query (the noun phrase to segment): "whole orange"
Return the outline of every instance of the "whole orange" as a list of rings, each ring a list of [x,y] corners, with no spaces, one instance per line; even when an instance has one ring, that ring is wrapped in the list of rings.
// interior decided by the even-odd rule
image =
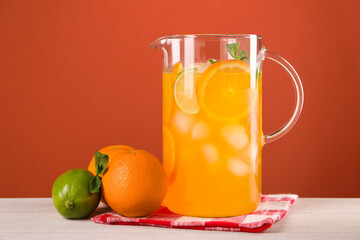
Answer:
[[[108,205],[116,212],[121,215],[129,217],[138,217],[147,216],[159,208],[167,192],[167,183],[166,174],[161,164],[155,156],[144,150],[127,150],[126,153],[121,154],[121,158],[116,161],[109,161],[107,170],[102,176],[103,195]]]
[[[124,154],[128,153],[131,150],[135,150],[135,149],[129,146],[123,145],[110,145],[112,146],[105,147],[98,151],[101,153],[109,156],[109,162],[106,168],[106,169],[105,173],[108,170],[110,161],[111,162],[116,161],[122,158]],[[95,159],[93,156],[87,169],[95,175],[96,174],[95,169]],[[103,188],[102,186],[102,191],[101,202],[106,203],[106,202],[103,197]],[[100,175],[100,177],[103,177],[103,175]]]

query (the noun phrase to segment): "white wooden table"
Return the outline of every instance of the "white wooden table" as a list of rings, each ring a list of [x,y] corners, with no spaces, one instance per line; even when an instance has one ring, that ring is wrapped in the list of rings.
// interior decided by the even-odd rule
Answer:
[[[252,233],[230,232],[209,231],[174,229],[142,226],[127,226],[95,224],[88,219],[80,220],[67,220],[58,214],[53,206],[51,198],[38,198],[16,199],[4,198],[0,200],[0,239],[48,239],[82,239],[86,240],[93,239],[126,239],[130,240],[145,239],[221,239],[315,239],[355,239],[360,240],[360,199],[346,199],[302,198],[298,199],[287,214],[286,217],[262,233]],[[109,209],[100,206],[97,210],[97,214]]]

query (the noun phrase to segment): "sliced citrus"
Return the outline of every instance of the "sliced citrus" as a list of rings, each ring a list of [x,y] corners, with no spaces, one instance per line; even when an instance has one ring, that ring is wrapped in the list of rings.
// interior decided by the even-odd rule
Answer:
[[[196,69],[188,69],[186,70],[185,70],[179,74],[175,81],[174,88],[174,95],[175,101],[181,110],[182,110],[187,113],[194,114],[196,114],[200,109],[198,102],[196,91],[196,87],[197,79],[199,75]]]
[[[168,184],[171,184],[174,179],[174,174],[175,158],[174,141],[172,135],[170,131],[167,127],[164,126],[163,129],[163,166],[167,175],[168,179]]]
[[[222,60],[211,65],[201,76],[198,80],[198,94],[200,107],[206,114],[214,119],[222,121],[230,121],[237,120],[248,114],[255,107],[258,97],[257,92],[251,88],[251,83],[249,66],[241,60]]]
[[[171,116],[172,100],[172,92],[174,80],[173,74],[169,73],[163,73],[163,122],[165,123],[169,122]]]
[[[182,72],[184,70],[181,62],[179,62],[175,64],[173,68],[173,74],[178,74]]]

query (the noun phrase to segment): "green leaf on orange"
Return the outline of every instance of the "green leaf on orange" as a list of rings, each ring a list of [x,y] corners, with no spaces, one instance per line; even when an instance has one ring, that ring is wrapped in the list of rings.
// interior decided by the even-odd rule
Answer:
[[[106,169],[106,167],[109,161],[109,159],[108,155],[100,153],[98,150],[95,154],[95,163],[96,175],[100,175],[104,173]]]

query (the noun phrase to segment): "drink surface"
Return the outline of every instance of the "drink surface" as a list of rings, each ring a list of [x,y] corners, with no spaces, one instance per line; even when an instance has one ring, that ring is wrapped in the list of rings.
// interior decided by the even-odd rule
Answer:
[[[251,73],[247,64],[239,60],[222,60],[213,64],[207,63],[198,63],[184,69],[180,63],[174,65],[173,72],[163,72],[163,164],[168,177],[168,193],[164,204],[173,212],[184,215],[206,217],[223,217],[247,214],[255,210],[260,201],[261,183],[261,153],[263,144],[262,140],[261,119],[261,72]]]

